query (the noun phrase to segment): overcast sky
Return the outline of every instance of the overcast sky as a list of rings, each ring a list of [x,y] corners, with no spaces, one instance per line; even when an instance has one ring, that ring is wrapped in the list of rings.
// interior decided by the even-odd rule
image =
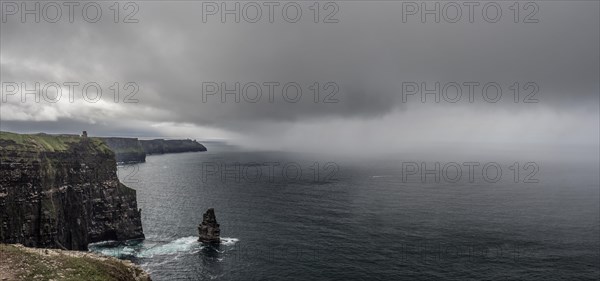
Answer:
[[[248,23],[241,14],[240,24],[230,14],[222,24],[219,12],[204,19],[201,2],[181,1],[150,1],[137,3],[136,23],[123,23],[124,17],[135,10],[120,5],[119,23],[114,23],[111,2],[102,2],[102,16],[97,23],[86,22],[81,15],[81,6],[75,8],[73,24],[68,21],[66,6],[58,23],[50,23],[43,16],[38,24],[30,14],[22,24],[20,10],[13,15],[13,7],[3,6],[0,40],[1,73],[3,97],[0,114],[2,130],[20,132],[76,133],[86,129],[91,135],[150,137],[177,137],[203,139],[223,139],[257,148],[324,150],[348,153],[362,147],[382,151],[406,151],[417,145],[424,147],[441,143],[508,145],[571,145],[599,147],[600,7],[599,1],[536,1],[535,6],[519,7],[519,22],[515,24],[512,3],[498,2],[503,14],[493,24],[482,17],[483,2],[474,8],[473,23],[468,20],[468,6],[462,6],[462,18],[456,23],[450,23],[455,7],[447,7],[438,24],[430,14],[422,24],[419,12],[403,19],[403,5],[399,2],[338,1],[329,6],[321,5],[317,24],[311,2],[297,2],[303,14],[297,23],[289,23],[282,15],[282,4],[274,8],[274,23],[269,23],[267,6],[262,5],[262,18],[256,23]],[[54,82],[62,85],[62,97],[55,104],[42,99],[37,103],[31,94],[22,102],[22,92],[14,94],[10,85],[33,87],[38,81],[41,88]],[[442,99],[437,104],[431,94],[423,104],[420,93],[403,96],[424,82],[432,90],[438,81],[452,99],[456,94],[456,83],[462,87],[462,97],[455,104]],[[230,94],[223,103],[220,94],[206,95],[223,81],[230,90],[238,83],[247,90],[249,100],[254,98],[257,84],[261,86],[262,95],[255,104],[241,97],[238,104]],[[96,82],[102,89],[102,99],[94,103],[82,99],[82,84]],[[482,87],[491,82],[501,87],[503,96],[495,103],[483,99]],[[283,98],[282,89],[285,84],[301,86],[302,95],[296,103]],[[124,97],[136,87],[123,88],[128,81],[140,88],[133,98],[138,103],[123,103]],[[78,82],[72,103],[65,82]],[[111,85],[120,82],[119,102],[115,103]],[[469,102],[468,82],[476,82],[473,102]],[[320,95],[316,104],[314,98],[314,82],[319,82]],[[514,103],[514,86],[517,81],[520,87],[518,103]],[[268,96],[269,82],[277,82],[272,99]],[[255,15],[254,5],[245,10],[249,19]],[[337,23],[323,23],[329,13]],[[288,87],[288,97],[295,98],[295,88]],[[495,91],[493,86],[486,92],[493,99]],[[55,86],[46,88],[52,97]],[[531,92],[530,100],[535,103],[523,102]]]

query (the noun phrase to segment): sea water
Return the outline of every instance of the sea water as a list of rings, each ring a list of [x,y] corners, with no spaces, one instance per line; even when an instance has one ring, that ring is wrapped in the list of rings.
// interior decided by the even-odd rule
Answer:
[[[539,163],[532,182],[523,182],[533,169],[524,170],[524,162],[519,164],[521,172],[516,182],[510,160],[503,164],[503,178],[495,183],[476,174],[471,182],[466,174],[459,182],[453,182],[441,176],[438,182],[431,173],[424,180],[403,161],[387,160],[349,161],[315,155],[274,152],[247,151],[208,145],[209,152],[158,155],[148,156],[145,163],[119,167],[119,178],[127,185],[136,189],[146,237],[145,241],[105,242],[90,245],[92,251],[134,261],[148,271],[154,280],[463,280],[471,279],[532,280],[596,280],[600,274],[599,199],[597,163],[560,165],[553,163]],[[222,236],[221,246],[206,245],[197,241],[197,228],[207,208],[214,208]],[[407,163],[422,163],[414,159]]]

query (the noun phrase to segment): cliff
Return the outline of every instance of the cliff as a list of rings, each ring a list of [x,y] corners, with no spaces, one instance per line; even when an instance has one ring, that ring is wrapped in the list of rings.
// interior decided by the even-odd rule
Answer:
[[[207,151],[205,146],[193,140],[188,139],[184,140],[173,140],[155,139],[153,140],[140,140],[143,150],[148,154],[178,153],[181,152],[192,152]]]
[[[107,137],[99,137],[98,139],[106,143],[110,149],[115,151],[116,161],[120,163],[132,163],[145,162],[146,155],[155,154],[207,151],[205,146],[193,140],[166,140],[162,139],[148,140],[139,140],[135,138]]]
[[[100,137],[99,139],[105,142],[111,150],[115,153],[116,161],[125,163],[138,162],[145,162],[146,153],[144,151],[141,145],[139,140],[136,138],[130,138],[108,137]]]
[[[12,245],[0,244],[0,256],[2,260],[0,264],[0,280],[14,281],[19,280],[70,280],[77,281],[81,280],[124,281],[151,281],[150,276],[139,267],[130,262],[87,252],[68,251],[49,249],[43,249],[27,248],[20,245]]]
[[[136,191],[120,183],[117,177],[115,156],[105,143],[98,139],[68,135],[59,136],[42,134],[28,135],[0,132],[0,243],[18,243],[33,247],[62,248],[80,250],[86,250],[89,243],[108,240],[123,240],[144,238],[141,222],[141,212],[137,208]]]

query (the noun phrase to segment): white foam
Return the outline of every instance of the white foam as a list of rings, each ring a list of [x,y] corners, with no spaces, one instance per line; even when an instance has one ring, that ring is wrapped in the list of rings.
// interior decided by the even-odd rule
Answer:
[[[153,243],[147,240],[138,245],[125,245],[119,244],[112,247],[110,245],[119,242],[110,241],[90,244],[90,251],[100,253],[105,255],[119,258],[129,256],[134,256],[140,258],[151,258],[155,256],[170,255],[175,255],[184,254],[196,253],[205,247],[198,240],[197,236],[190,236],[188,237],[178,238],[166,244],[159,244]],[[240,240],[236,238],[223,237],[221,240],[221,244],[228,246],[234,245]]]
[[[129,247],[114,247],[112,248],[105,248],[94,250],[92,251],[97,252],[98,252],[104,255],[109,256],[115,257],[134,256],[135,254],[135,250]]]
[[[221,240],[221,244],[228,246],[232,246],[233,245],[239,241],[240,240],[236,238],[222,237]]]
[[[92,243],[88,245],[89,251],[103,254],[103,255],[115,257],[120,258],[128,256],[134,256],[136,251],[135,246],[130,246],[121,244],[121,242],[113,241],[104,241],[102,242]]]
[[[90,247],[99,246],[111,245],[112,244],[118,243],[118,241],[112,240],[106,240],[108,241],[103,241],[94,243],[90,243],[88,246]]]
[[[139,257],[150,258],[156,255],[171,255],[176,254],[182,252],[189,252],[201,249],[201,245],[197,241],[198,238],[194,236],[190,236],[177,239],[169,243],[149,248],[144,248],[136,255]]]

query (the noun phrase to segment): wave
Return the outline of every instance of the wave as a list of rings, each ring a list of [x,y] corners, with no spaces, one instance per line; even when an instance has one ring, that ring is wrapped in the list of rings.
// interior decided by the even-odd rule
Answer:
[[[240,240],[236,238],[221,237],[221,244],[228,246],[232,246]]]
[[[177,254],[182,252],[187,253],[194,253],[202,249],[203,246],[198,242],[198,238],[194,236],[190,236],[177,239],[169,243],[163,245],[159,245],[152,247],[143,249],[135,256],[142,258],[151,258],[156,255],[170,255]]]
[[[141,242],[132,242],[128,241],[124,242],[108,241],[90,244],[89,247],[90,251],[113,257],[122,258],[134,257],[139,258],[151,258],[157,256],[187,254],[192,254],[197,253],[206,246],[199,242],[197,236],[191,236],[187,237],[179,238],[165,244],[145,240]],[[240,240],[236,238],[223,237],[221,240],[221,244],[227,246],[232,246]]]

